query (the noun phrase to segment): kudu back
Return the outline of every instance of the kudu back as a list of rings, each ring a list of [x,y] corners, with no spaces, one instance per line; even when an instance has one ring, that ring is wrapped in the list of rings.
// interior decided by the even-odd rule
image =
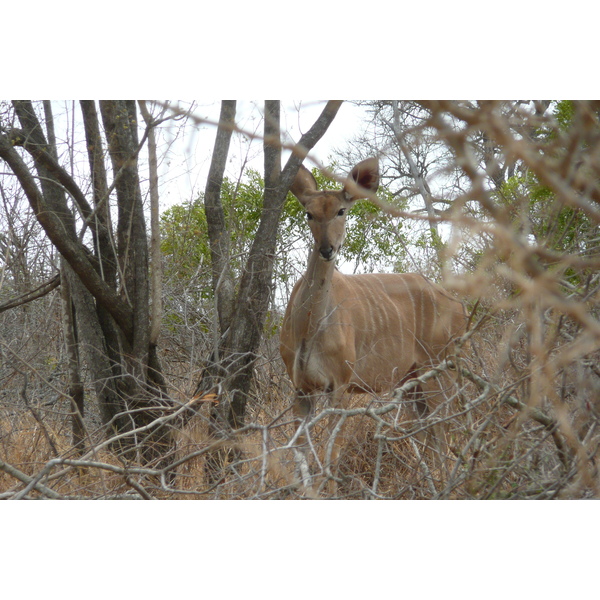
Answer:
[[[311,414],[317,396],[327,394],[331,406],[338,406],[345,392],[384,392],[440,362],[451,348],[452,341],[464,333],[466,322],[463,306],[442,288],[418,274],[373,274],[345,275],[336,270],[335,261],[344,239],[347,212],[354,202],[377,190],[379,179],[377,159],[368,159],[356,165],[352,170],[344,188],[338,191],[319,190],[311,172],[302,166],[290,189],[305,209],[314,242],[306,271],[293,288],[281,328],[280,351],[296,392],[294,411],[299,418]]]

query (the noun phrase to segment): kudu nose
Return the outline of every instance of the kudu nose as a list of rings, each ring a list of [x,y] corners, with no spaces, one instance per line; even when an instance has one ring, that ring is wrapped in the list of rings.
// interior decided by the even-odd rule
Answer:
[[[332,246],[328,246],[330,247],[321,247],[320,249],[320,253],[322,258],[328,261],[331,260],[334,254],[334,250]]]

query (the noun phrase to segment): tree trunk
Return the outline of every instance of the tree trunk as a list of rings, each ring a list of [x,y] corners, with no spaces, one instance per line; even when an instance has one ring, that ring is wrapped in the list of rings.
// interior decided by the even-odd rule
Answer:
[[[234,292],[235,283],[230,265],[230,238],[220,197],[221,190],[233,127],[235,125],[236,101],[222,101],[218,128],[204,196],[205,208],[211,254],[212,276],[212,283],[218,315],[219,325],[221,332],[225,332],[229,328],[233,310]],[[218,347],[213,350],[218,353]],[[214,358],[218,362],[218,355]]]
[[[216,437],[226,436],[229,431],[243,426],[247,401],[260,342],[262,338],[265,320],[271,296],[273,267],[276,252],[278,228],[284,203],[290,186],[304,158],[329,127],[341,105],[339,101],[329,101],[321,115],[296,146],[294,151],[281,172],[281,150],[279,116],[280,101],[266,101],[265,107],[264,151],[265,155],[265,190],[261,219],[243,271],[230,316],[219,314],[219,321],[227,324],[227,331],[222,331],[217,360],[210,360],[198,386],[198,392],[205,392],[219,384],[221,392],[220,403],[211,410],[211,433]],[[207,475],[210,481],[214,481],[224,456],[207,458]],[[224,221],[212,220],[216,236],[229,237]],[[210,227],[211,215],[219,215],[219,209],[207,213]],[[215,194],[211,201],[215,202],[219,197]],[[219,302],[219,312],[223,308]]]
[[[150,319],[148,373],[150,379],[166,396],[166,383],[163,376],[158,354],[158,340],[160,333],[162,318],[162,257],[161,248],[158,182],[158,163],[156,142],[154,132],[155,121],[152,117],[144,101],[139,101],[140,109],[147,127],[148,135],[149,168],[150,176],[149,185],[151,224],[150,255],[150,302],[151,314]]]
[[[72,443],[77,452],[83,453],[85,436],[84,413],[84,386],[81,378],[79,349],[78,345],[75,312],[67,271],[68,267],[65,260],[61,258],[61,295],[63,302],[63,327],[67,358],[68,393],[71,401],[72,417]],[[50,101],[43,101],[44,114],[49,146],[48,150],[54,161],[58,162],[58,153],[57,149],[53,115]]]
[[[80,372],[80,359],[76,325],[75,309],[70,290],[69,279],[66,273],[68,266],[62,258],[61,263],[61,296],[63,303],[63,327],[67,358],[68,393],[71,400],[72,418],[72,444],[78,453],[83,454],[85,437],[84,412],[84,388]]]
[[[45,137],[30,101],[14,101],[14,107],[23,129],[0,135],[0,154],[18,178],[37,218],[52,242],[64,257],[62,274],[68,286],[66,301],[66,322],[74,316],[67,339],[70,346],[79,345],[95,386],[101,417],[109,432],[122,433],[150,423],[163,407],[161,386],[163,382],[157,355],[150,347],[149,288],[148,246],[136,157],[141,147],[138,141],[135,103],[130,101],[103,101],[100,105],[114,176],[112,187],[108,187],[97,111],[94,102],[82,100],[81,105],[92,178],[93,208],[73,179],[59,163]],[[166,449],[166,430],[150,432],[142,444],[145,456],[149,458]],[[116,244],[110,226],[109,194],[114,189],[116,193],[118,214]],[[22,146],[32,156],[39,180],[39,189],[34,176],[13,146]],[[68,191],[84,223],[81,232],[77,232],[75,216],[67,204],[64,189]],[[91,252],[82,242],[84,230],[90,228],[94,246]],[[70,367],[75,369],[77,355],[72,347]],[[77,378],[74,374],[71,380],[77,394]],[[131,439],[129,446],[143,440]]]

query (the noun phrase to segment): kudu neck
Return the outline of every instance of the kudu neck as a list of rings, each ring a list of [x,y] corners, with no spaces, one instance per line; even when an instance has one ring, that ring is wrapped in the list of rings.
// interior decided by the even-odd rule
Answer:
[[[304,278],[304,283],[301,294],[300,304],[306,313],[307,321],[310,327],[317,327],[321,320],[328,313],[331,300],[331,290],[333,275],[335,268],[335,260],[326,261],[321,256],[317,245],[312,250],[308,260],[307,267]]]

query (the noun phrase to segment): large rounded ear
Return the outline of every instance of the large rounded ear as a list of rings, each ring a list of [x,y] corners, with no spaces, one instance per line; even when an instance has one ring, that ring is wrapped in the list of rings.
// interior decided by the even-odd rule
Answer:
[[[305,167],[301,165],[295,178],[290,188],[290,190],[303,205],[306,200],[306,195],[317,191],[317,183],[311,172]]]
[[[350,202],[358,199],[367,197],[369,192],[376,192],[379,185],[379,164],[377,158],[369,158],[357,164],[352,170],[349,178],[344,186],[344,190],[346,197]]]

